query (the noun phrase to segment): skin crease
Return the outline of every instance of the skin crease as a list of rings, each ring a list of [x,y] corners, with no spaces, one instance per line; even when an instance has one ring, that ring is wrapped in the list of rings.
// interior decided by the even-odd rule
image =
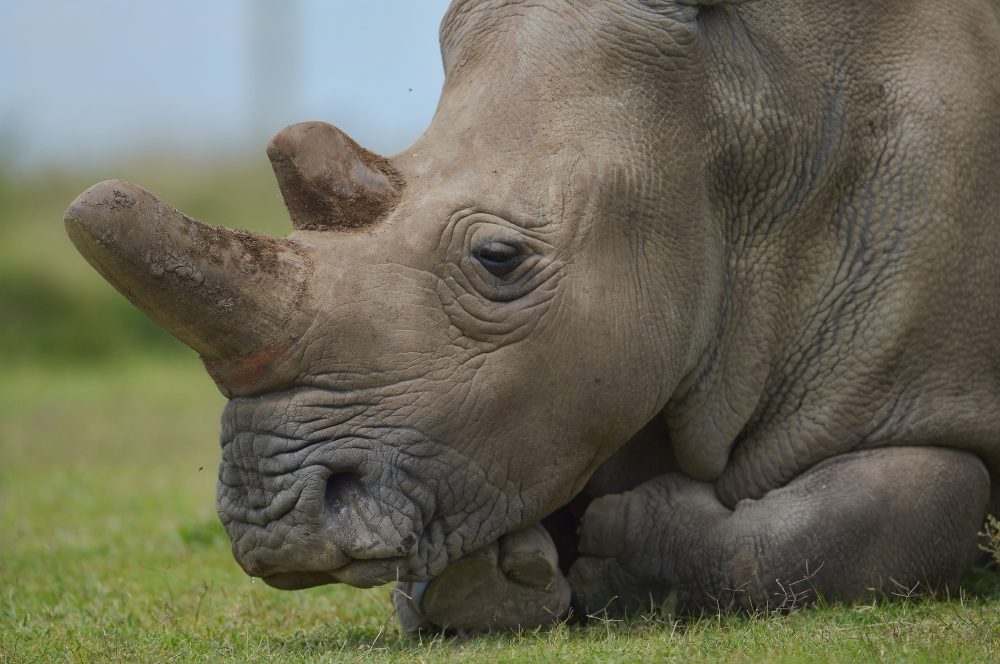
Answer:
[[[362,229],[295,230],[284,247],[305,264],[293,313],[266,355],[206,357],[206,365],[231,401],[224,412],[218,508],[244,570],[285,589],[338,581],[364,586],[401,579],[398,610],[404,627],[530,627],[564,613],[569,594],[549,597],[567,574],[579,612],[632,610],[674,596],[682,609],[772,606],[786,584],[809,576],[815,587],[795,599],[852,598],[902,582],[950,589],[975,555],[975,538],[1000,475],[1000,274],[999,195],[991,165],[1000,145],[1000,76],[1000,5],[990,0],[862,2],[599,2],[457,1],[443,21],[441,35],[446,82],[434,121],[415,145],[388,160],[404,185],[391,212]],[[66,222],[75,242],[101,272],[100,242],[77,239],[86,215],[106,215],[84,197]],[[499,278],[475,254],[496,246],[516,247],[524,261]],[[511,536],[559,509],[566,520],[545,522],[560,548],[559,570],[544,532]],[[517,576],[541,558],[550,581],[525,585]],[[117,272],[112,282],[155,317],[140,290]],[[247,380],[248,357],[264,359]],[[448,594],[448,587],[477,588],[473,594]],[[476,564],[453,564],[476,551]],[[502,618],[483,608],[503,603]]]

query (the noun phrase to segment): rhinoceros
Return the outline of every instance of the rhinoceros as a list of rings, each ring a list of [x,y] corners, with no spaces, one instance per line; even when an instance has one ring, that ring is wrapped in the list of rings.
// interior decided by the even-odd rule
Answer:
[[[444,18],[440,35],[446,80],[434,120],[414,145],[388,158],[371,153],[327,123],[288,126],[267,148],[295,230],[283,240],[202,224],[124,180],[99,183],[79,196],[65,214],[69,236],[86,259],[140,309],[198,353],[228,402],[222,417],[218,510],[241,568],[279,589],[338,582],[367,587],[395,581],[399,617],[405,629],[526,627],[601,611],[619,614],[665,603],[674,611],[782,609],[820,597],[846,601],[913,590],[951,591],[977,557],[977,531],[1000,500],[1000,200],[995,161],[1000,152],[1000,4],[995,0],[757,0],[457,0]]]

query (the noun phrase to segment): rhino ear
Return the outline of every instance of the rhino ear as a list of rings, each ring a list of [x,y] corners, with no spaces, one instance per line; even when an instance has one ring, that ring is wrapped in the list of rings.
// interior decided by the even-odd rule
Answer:
[[[332,230],[360,228],[375,223],[396,204],[403,182],[388,160],[363,148],[336,127],[323,122],[306,122],[287,127],[273,138],[267,149],[279,186],[295,228],[299,230]]]

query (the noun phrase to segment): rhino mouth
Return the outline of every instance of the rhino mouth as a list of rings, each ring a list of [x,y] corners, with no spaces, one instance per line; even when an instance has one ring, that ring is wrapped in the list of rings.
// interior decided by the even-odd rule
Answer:
[[[246,563],[241,560],[241,565],[249,576],[259,578],[268,585],[283,590],[295,590],[336,583],[342,583],[361,588],[369,588],[396,581],[407,580],[424,580],[435,576],[445,565],[433,566],[433,573],[415,574],[411,572],[412,562],[407,556],[390,558],[365,560],[349,559],[344,562],[331,564],[329,568],[321,571],[286,571],[254,573],[247,569]],[[259,569],[270,569],[257,563]]]
[[[234,556],[246,573],[278,588],[293,589],[338,582],[365,588],[397,580],[416,581],[434,577],[452,560],[493,541],[517,523],[521,510],[505,496],[516,495],[489,481],[487,473],[453,447],[437,441],[411,426],[401,426],[354,414],[356,410],[318,413],[331,407],[328,395],[316,390],[295,390],[285,393],[230,400],[223,417],[222,449],[217,496],[218,513],[231,539]]]
[[[334,583],[342,583],[361,588],[368,588],[403,579],[408,576],[403,572],[407,567],[407,560],[403,558],[348,562],[343,567],[327,572],[281,572],[259,577],[268,585],[281,590],[296,590]]]

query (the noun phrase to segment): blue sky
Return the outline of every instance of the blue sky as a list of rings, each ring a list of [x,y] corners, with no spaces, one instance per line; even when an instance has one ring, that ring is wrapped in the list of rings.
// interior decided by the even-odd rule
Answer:
[[[403,148],[423,131],[433,114],[443,78],[437,39],[438,26],[449,0],[324,0],[84,0],[0,0],[0,160],[11,166],[26,169],[113,161],[140,154],[203,155],[259,153],[270,136],[287,124],[315,118],[335,123],[368,148],[388,154]]]

